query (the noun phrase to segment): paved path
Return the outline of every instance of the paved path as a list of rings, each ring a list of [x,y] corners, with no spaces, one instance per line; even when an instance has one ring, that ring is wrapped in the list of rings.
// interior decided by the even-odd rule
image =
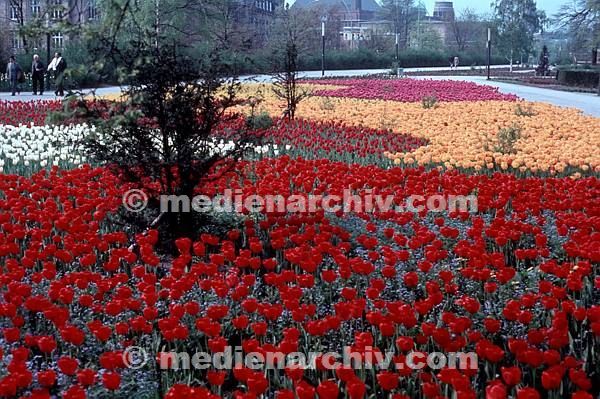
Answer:
[[[347,70],[331,70],[325,72],[325,78],[332,77],[354,77],[377,74],[388,73],[391,71],[391,67],[386,69]],[[404,68],[404,72],[408,73],[431,72],[448,71],[449,67],[422,67],[420,68]],[[273,79],[271,75],[249,75],[241,77],[242,80],[250,80],[260,82],[269,82]],[[322,77],[322,71],[305,71],[299,73],[301,78],[318,78]],[[472,66],[464,66],[462,67],[458,67],[458,70],[463,71],[468,71],[472,70]],[[497,65],[490,67],[493,69],[509,68],[509,65]],[[485,67],[476,67],[481,68]]]
[[[23,92],[19,95],[11,96],[12,93],[0,92],[0,101],[23,101],[46,100],[52,100],[61,98],[54,95],[53,90],[49,90],[51,91],[45,92],[43,96],[37,95],[32,95],[30,91]],[[96,89],[95,91],[97,96],[108,95],[112,95],[117,94],[121,92],[121,88],[116,86],[112,87],[108,87]],[[84,90],[85,93],[90,93],[92,90]]]
[[[461,77],[457,76],[445,77],[435,77],[425,76],[420,79],[436,79],[440,80],[445,79],[467,81],[488,85],[499,88],[502,93],[511,94],[515,94],[521,98],[530,101],[550,103],[557,106],[564,107],[578,108],[586,114],[598,117],[600,117],[600,96],[595,94],[587,93],[568,92],[542,88],[495,81],[487,81],[485,77]]]
[[[0,92],[0,100],[11,101],[19,101],[44,100],[57,99],[53,92],[53,89],[48,91],[42,96],[34,96],[29,92],[23,92],[19,95],[11,96],[10,93]],[[326,71],[326,77],[337,77],[360,76],[385,73],[390,71],[389,67],[388,69],[349,70],[342,70]],[[243,81],[268,82],[272,81],[272,75],[246,75],[239,78]],[[405,72],[425,72],[446,71],[449,67],[428,67],[424,68],[406,68]],[[120,88],[116,86],[96,89],[96,95],[112,95],[120,93]],[[322,71],[306,71],[299,73],[302,78],[314,78],[321,77]],[[459,70],[471,70],[471,66],[458,67]],[[492,68],[505,68],[509,65],[499,65],[497,66],[492,66]]]
[[[494,86],[499,88],[502,93],[514,94],[528,101],[544,102],[563,107],[577,108],[589,115],[600,117],[600,96],[592,94],[567,92],[495,81],[487,81],[485,77],[477,76],[425,76],[421,79],[446,79],[467,81]],[[353,76],[361,76],[386,72],[389,69],[378,69],[374,70],[360,70],[326,71],[326,77]],[[11,97],[9,93],[0,93],[0,100],[19,100],[24,101],[57,98],[52,94],[46,94],[42,96],[33,96],[29,93],[24,93],[19,96]],[[120,87],[109,87],[95,90],[97,95],[114,95],[120,92]],[[241,79],[262,82],[268,82],[272,79],[270,75],[243,76]],[[404,71],[417,72],[426,72],[446,70],[448,68],[409,68]],[[301,72],[302,77],[308,78],[321,77],[321,71]],[[461,70],[470,70],[470,67],[460,67]],[[498,68],[507,66],[497,66]]]

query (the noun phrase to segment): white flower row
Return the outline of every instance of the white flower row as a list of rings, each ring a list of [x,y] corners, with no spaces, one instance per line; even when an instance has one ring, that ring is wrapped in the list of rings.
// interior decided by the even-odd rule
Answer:
[[[80,150],[80,144],[83,139],[96,132],[95,127],[85,124],[58,126],[20,126],[0,125],[0,172],[7,167],[20,165],[45,167],[49,165],[59,165],[63,163],[78,165],[86,161]]]
[[[48,166],[77,166],[87,161],[81,149],[81,142],[87,137],[99,134],[95,126],[84,124],[63,126],[20,126],[0,125],[0,173],[11,173],[21,166],[28,168],[44,168]],[[226,154],[237,147],[235,142],[213,139],[207,143],[209,147],[208,151],[210,155],[219,154]],[[289,146],[280,149],[277,145],[266,144],[268,145],[248,145],[247,150],[253,150],[258,156],[269,154],[279,155],[280,151],[290,150]]]
[[[213,141],[208,143],[210,156],[215,154],[219,154],[223,155],[229,153],[237,148],[237,144],[233,141],[230,140],[228,141],[213,139]],[[245,150],[253,150],[255,154],[262,155],[268,154],[272,152],[276,156],[280,154],[280,149],[277,144],[273,144],[257,145],[251,143],[247,143],[246,145],[242,147]],[[291,147],[290,145],[286,145],[284,150],[289,151]]]

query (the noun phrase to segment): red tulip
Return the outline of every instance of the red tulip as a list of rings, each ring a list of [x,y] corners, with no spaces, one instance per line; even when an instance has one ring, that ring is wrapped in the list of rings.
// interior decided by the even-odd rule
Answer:
[[[536,389],[528,387],[524,387],[524,388],[517,389],[517,399],[537,399],[541,398],[539,393]]]
[[[338,396],[339,389],[336,383],[332,380],[327,380],[320,383],[317,388],[317,392],[320,399],[336,399]]]
[[[42,371],[37,373],[37,379],[40,385],[44,387],[52,387],[55,383],[57,378],[56,373],[52,370],[45,370],[47,371]]]
[[[392,372],[388,371],[384,371],[377,374],[377,381],[379,385],[383,390],[390,391],[396,389],[399,383],[399,379],[398,375]]]
[[[105,387],[109,390],[114,391],[114,390],[118,390],[121,382],[121,377],[118,373],[114,372],[107,372],[102,375],[102,382],[104,386]]]
[[[57,362],[57,364],[61,372],[66,375],[70,376],[74,375],[78,367],[79,363],[77,360],[69,357],[63,356]]]

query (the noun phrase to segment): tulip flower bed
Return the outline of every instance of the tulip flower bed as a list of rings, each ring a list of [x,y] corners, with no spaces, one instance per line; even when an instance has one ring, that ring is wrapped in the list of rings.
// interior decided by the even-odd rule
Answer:
[[[406,102],[419,102],[426,97],[434,97],[441,102],[472,101],[516,101],[518,96],[502,94],[497,88],[468,82],[445,80],[393,79],[324,79],[311,81],[310,84],[334,86],[343,86],[337,89],[317,90],[314,94],[319,96],[366,99],[373,99]]]
[[[194,240],[178,239],[176,257],[161,257],[156,251],[157,231],[128,235],[113,221],[121,206],[122,194],[131,188],[102,168],[82,167],[69,171],[54,169],[26,177],[4,174],[0,180],[0,348],[0,397],[63,398],[107,397],[155,398],[160,384],[169,399],[204,397],[348,398],[391,397],[395,399],[451,397],[528,398],[556,397],[592,398],[600,348],[600,320],[598,263],[600,259],[600,183],[597,178],[521,179],[505,174],[471,176],[458,173],[352,165],[334,161],[292,159],[286,156],[243,163],[199,191],[212,195],[228,187],[241,187],[245,194],[335,194],[350,186],[355,192],[394,193],[398,202],[409,195],[478,193],[478,213],[421,213],[295,214],[265,213],[239,217],[240,223],[221,237],[203,233]],[[158,371],[154,360],[137,370],[124,367],[123,350],[132,345],[145,348],[153,360],[159,351],[222,352],[227,345],[241,345],[245,352],[340,351],[347,344],[357,353],[394,352],[393,365],[386,369],[288,369],[264,372],[238,366],[233,370]],[[407,352],[475,352],[479,357],[478,370],[412,370],[404,366]]]
[[[416,166],[439,167],[444,170],[457,168],[470,173],[510,172],[522,177],[535,176],[568,176],[597,175],[600,171],[600,118],[583,115],[579,110],[554,106],[549,104],[505,101],[477,101],[443,102],[430,109],[424,109],[421,103],[409,103],[377,99],[369,100],[350,98],[313,96],[300,103],[297,112],[298,117],[313,121],[334,121],[349,125],[396,132],[427,140],[427,144],[419,147],[415,151],[401,152],[391,151],[385,154],[398,165],[412,167]],[[520,129],[520,136],[514,144],[514,153],[503,153],[495,150],[498,145],[498,134],[501,130],[514,127]],[[281,115],[280,102],[272,95],[267,94],[260,106],[273,117]],[[531,116],[518,115],[517,105],[534,110]],[[318,90],[318,85],[312,84],[311,90]],[[268,92],[259,86],[263,94]]]
[[[62,105],[61,101],[32,101],[28,102],[20,101],[11,102],[7,101],[0,101],[0,125],[10,125],[14,126],[25,125],[29,126],[34,125],[39,126],[44,125],[48,113],[52,111],[57,111],[61,109]]]
[[[276,156],[286,154],[293,156],[315,159],[324,158],[352,163],[390,165],[391,161],[383,152],[410,152],[421,146],[426,144],[426,140],[376,129],[350,126],[340,123],[318,122],[300,120],[291,122],[277,121],[272,128],[260,133],[264,140],[264,145],[255,146],[253,154],[260,156]],[[20,126],[0,125],[0,172],[29,175],[49,166],[58,166],[65,168],[75,167],[87,161],[80,144],[88,136],[98,134],[95,127],[85,124],[25,126],[28,118],[13,121]],[[215,141],[214,151],[229,145],[227,131],[234,129],[244,129],[244,118],[236,118],[224,126]],[[54,102],[37,105],[47,107],[42,113],[49,113],[54,109]]]
[[[79,143],[97,129],[74,120],[59,126],[44,125],[48,114],[61,108],[60,102],[0,103],[0,297],[0,398],[199,398],[354,399],[387,398],[594,399],[600,392],[600,203],[600,152],[600,120],[570,109],[519,102],[488,87],[454,82],[364,79],[315,81],[316,95],[300,103],[297,121],[285,122],[276,118],[272,127],[260,132],[265,141],[231,170],[223,170],[196,190],[211,197],[233,188],[248,196],[306,197],[310,195],[343,196],[348,188],[356,195],[394,196],[393,205],[405,205],[408,196],[477,196],[477,211],[366,212],[265,212],[222,215],[231,224],[224,232],[200,231],[195,238],[176,240],[176,254],[161,254],[158,230],[138,231],[123,221],[123,194],[135,187],[153,194],[154,183],[142,188],[125,183],[102,166],[88,166]],[[318,357],[314,368],[289,367],[264,371],[237,364],[231,369],[160,370],[155,358],[163,351],[221,353],[228,347],[242,346],[244,353],[343,352],[346,346],[365,358],[374,353],[393,357],[390,364],[327,370]],[[409,369],[406,358],[411,352],[476,353],[476,369],[433,368]],[[521,135],[510,154],[496,151],[498,130],[518,125]],[[246,121],[239,117],[217,133],[211,153],[229,147],[228,130],[242,128]],[[126,349],[134,346],[145,349],[149,359],[138,368],[126,368]],[[260,105],[273,116],[281,115],[280,103],[267,93]],[[423,96],[435,96],[441,103],[427,110],[420,103]],[[514,112],[517,103],[532,111],[531,116]]]
[[[326,159],[350,163],[367,164],[390,165],[390,159],[383,154],[387,152],[411,152],[421,146],[427,144],[426,140],[412,137],[408,135],[394,133],[384,130],[347,125],[343,123],[321,122],[315,122],[307,120],[286,121],[276,120],[273,127],[259,133],[269,151],[265,154],[273,156],[288,154],[293,157],[300,157],[310,159]],[[244,119],[240,118],[223,127],[223,134],[227,139],[227,131],[233,129],[243,129]]]

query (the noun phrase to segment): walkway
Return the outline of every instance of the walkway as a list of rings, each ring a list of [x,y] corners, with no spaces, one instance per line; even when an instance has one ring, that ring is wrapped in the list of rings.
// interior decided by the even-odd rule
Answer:
[[[577,108],[589,115],[600,117],[600,97],[595,94],[567,92],[495,81],[487,81],[485,77],[477,76],[428,76],[416,78],[425,79],[436,79],[441,80],[445,79],[467,81],[498,87],[502,93],[514,94],[528,101],[544,102],[563,107]],[[326,71],[326,77],[359,76],[388,72],[388,69],[374,69],[372,70],[358,70]],[[18,100],[25,101],[57,98],[52,94],[46,94],[42,97],[24,93],[19,96],[11,97],[9,93],[0,93],[0,100]],[[246,81],[269,82],[273,78],[269,75],[242,76],[241,80]],[[109,87],[95,90],[97,95],[114,95],[120,92],[120,87]],[[447,68],[409,68],[404,71],[417,72],[447,70]],[[300,72],[301,77],[308,78],[321,77],[321,71]],[[460,67],[461,70],[470,70],[471,67]]]
[[[510,94],[514,94],[527,101],[544,102],[563,107],[577,108],[581,110],[586,114],[598,117],[600,117],[600,96],[595,94],[587,93],[569,92],[515,84],[495,81],[487,81],[485,77],[433,77],[428,76],[419,78],[424,79],[434,79],[441,80],[445,79],[467,81],[488,85],[499,88],[502,93]]]

